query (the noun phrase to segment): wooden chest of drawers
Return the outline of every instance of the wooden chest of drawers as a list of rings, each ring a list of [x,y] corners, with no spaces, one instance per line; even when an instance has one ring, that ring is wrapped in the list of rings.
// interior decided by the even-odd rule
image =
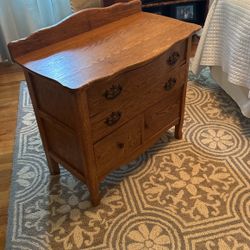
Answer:
[[[9,44],[9,48],[13,59],[23,67],[28,85],[48,163],[51,174],[59,174],[58,164],[60,164],[86,183],[89,189],[93,205],[97,205],[100,199],[99,194],[99,184],[109,172],[134,159],[156,141],[164,131],[175,125],[175,137],[181,139],[191,36],[200,26],[185,23],[165,17],[141,12],[140,1],[136,0],[125,4],[118,4],[108,8],[96,9],[89,9],[78,13],[52,27],[36,32],[29,37]]]

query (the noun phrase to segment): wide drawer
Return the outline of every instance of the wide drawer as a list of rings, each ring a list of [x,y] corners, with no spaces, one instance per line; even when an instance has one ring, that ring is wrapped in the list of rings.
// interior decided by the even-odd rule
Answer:
[[[180,88],[173,91],[171,96],[168,98],[163,99],[156,104],[151,107],[145,112],[144,119],[144,139],[146,140],[152,136],[159,132],[163,129],[167,127],[175,121],[178,122],[179,117],[180,119],[181,103],[182,99],[183,87]]]
[[[141,113],[155,103],[164,98],[167,98],[172,95],[172,92],[184,84],[186,80],[187,68],[186,64],[182,65],[169,72],[165,72],[159,71],[159,74],[155,75],[152,77],[145,68],[141,70],[130,72],[129,76],[134,79],[134,89],[133,93],[128,93],[126,98],[120,98],[123,101],[115,102],[104,111],[90,118],[92,130],[93,141],[95,142],[102,138],[116,129],[136,115]],[[155,67],[155,64],[150,66]]]
[[[131,152],[132,152],[142,144],[143,115],[141,115],[128,122],[120,128],[115,131],[110,135],[107,136],[98,142],[94,146],[94,151],[96,160],[98,175],[99,177],[103,176],[126,159]]]
[[[180,65],[185,63],[186,57],[186,52],[187,44],[186,39],[176,44],[162,55],[152,61],[152,62],[138,68],[122,74],[112,79],[98,81],[91,85],[87,91],[88,103],[90,116],[92,117],[101,113],[109,109],[115,105],[118,106],[123,103],[131,99],[131,97],[137,95],[138,92],[142,93],[146,89],[151,87],[152,85],[156,85],[163,80],[165,80],[165,73],[171,70]]]

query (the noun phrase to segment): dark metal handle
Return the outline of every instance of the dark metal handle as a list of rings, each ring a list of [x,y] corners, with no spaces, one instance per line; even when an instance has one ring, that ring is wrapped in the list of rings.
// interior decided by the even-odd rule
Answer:
[[[114,85],[116,84],[112,85],[110,89],[106,90],[104,93],[105,98],[109,100],[111,100],[115,98],[120,94],[122,90],[122,86],[120,84]]]
[[[164,88],[167,92],[168,91],[172,89],[176,83],[177,82],[175,78],[171,78],[165,83]]]
[[[109,126],[111,126],[118,122],[121,117],[121,112],[117,111],[118,112],[113,112],[106,118],[105,123]]]
[[[167,61],[167,63],[171,66],[175,65],[179,58],[180,58],[180,54],[179,53],[175,51],[175,52],[172,53],[172,55],[170,55]]]

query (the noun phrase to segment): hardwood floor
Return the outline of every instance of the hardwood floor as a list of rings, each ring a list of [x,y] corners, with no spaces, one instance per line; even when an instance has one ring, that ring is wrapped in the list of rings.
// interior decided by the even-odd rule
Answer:
[[[12,167],[12,161],[13,149],[16,126],[16,117],[18,102],[19,91],[19,87],[20,81],[24,79],[24,76],[20,68],[16,65],[0,64],[0,181],[0,245],[0,249],[4,249],[5,245],[5,241],[7,221],[8,207],[8,202],[10,182]]]

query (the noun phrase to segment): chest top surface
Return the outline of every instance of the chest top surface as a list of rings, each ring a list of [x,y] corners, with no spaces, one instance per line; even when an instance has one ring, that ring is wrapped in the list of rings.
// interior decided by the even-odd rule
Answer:
[[[166,51],[173,45],[179,41],[188,37],[200,28],[198,25],[183,22],[170,18],[143,12],[138,9],[127,16],[110,21],[110,22],[95,28],[90,28],[79,34],[75,33],[72,37],[67,37],[61,40],[58,39],[41,48],[37,48],[24,54],[12,55],[15,61],[23,67],[33,72],[56,81],[67,88],[76,89],[87,86],[96,80],[107,78],[111,78],[122,72],[147,63]],[[95,10],[97,14],[106,11],[113,12],[121,9],[128,4],[118,4],[111,7]],[[74,19],[82,13],[70,17],[71,25],[74,25]],[[9,46],[11,52],[14,46],[18,46],[19,40]],[[51,32],[50,36],[53,36],[53,31],[57,26],[46,29]],[[83,13],[91,14],[91,10],[85,10]],[[29,43],[29,37],[20,42],[25,42]],[[43,38],[41,33],[37,42]],[[58,25],[63,28],[64,22]],[[138,5],[138,0],[133,3]],[[70,29],[75,27],[66,27]]]

